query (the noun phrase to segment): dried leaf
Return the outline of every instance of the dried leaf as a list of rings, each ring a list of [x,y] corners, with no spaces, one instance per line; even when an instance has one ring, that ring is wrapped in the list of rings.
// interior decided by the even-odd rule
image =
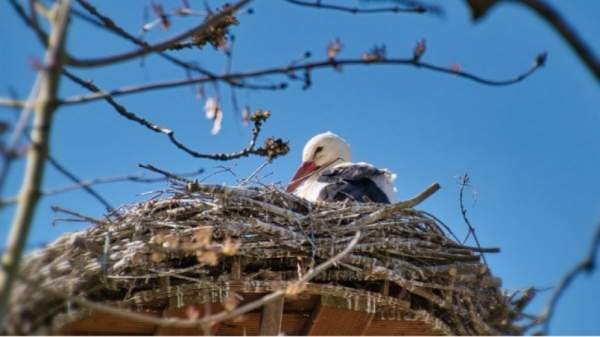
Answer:
[[[179,239],[175,234],[171,234],[164,237],[164,241],[162,244],[163,247],[167,249],[175,249],[179,248]]]
[[[193,233],[194,240],[197,245],[201,247],[205,247],[207,246],[211,243],[212,239],[213,227],[211,226],[202,226],[204,227],[199,227],[194,230],[194,235]]]
[[[211,134],[215,135],[219,133],[222,125],[223,113],[219,104],[215,97],[209,97],[206,101],[204,108],[207,119],[213,119],[213,126],[211,130]]]
[[[248,126],[250,118],[250,110],[249,106],[246,106],[242,111],[241,118],[242,116],[242,122],[245,127]]]
[[[151,257],[150,256],[151,261],[155,263],[159,263],[165,260],[167,256],[164,253],[160,252],[152,252]]]
[[[198,252],[196,256],[198,261],[205,264],[213,266],[217,265],[219,261],[219,258],[217,253],[213,251],[200,251],[202,252]]]
[[[302,282],[295,282],[288,285],[285,292],[285,296],[290,297],[294,297],[306,290],[306,283]]]
[[[226,238],[223,244],[223,254],[227,256],[232,256],[236,254],[239,249],[241,245],[241,241],[239,240],[234,240],[228,237],[229,238]]]
[[[167,14],[165,12],[162,6],[162,5],[152,2],[151,5],[152,9],[154,12],[159,18],[163,29],[167,29],[169,28],[171,24]]]

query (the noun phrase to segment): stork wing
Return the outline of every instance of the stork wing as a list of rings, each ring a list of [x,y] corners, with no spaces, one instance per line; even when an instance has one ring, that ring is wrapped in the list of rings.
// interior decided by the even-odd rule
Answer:
[[[318,199],[326,201],[341,201],[349,199],[354,201],[365,202],[390,203],[390,200],[373,179],[386,173],[386,172],[368,164],[350,164],[346,165],[339,165],[331,169],[323,171],[317,181],[328,184],[320,191]]]

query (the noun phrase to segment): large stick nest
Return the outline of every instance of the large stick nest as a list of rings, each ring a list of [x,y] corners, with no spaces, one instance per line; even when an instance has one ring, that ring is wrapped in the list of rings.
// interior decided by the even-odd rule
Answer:
[[[464,245],[450,238],[443,224],[426,212],[401,206],[360,203],[311,203],[273,188],[237,188],[192,184],[179,184],[169,191],[168,197],[126,206],[84,231],[66,234],[45,248],[34,252],[26,258],[21,273],[27,280],[16,287],[3,333],[24,334],[54,331],[61,327],[56,318],[81,309],[59,293],[100,302],[126,302],[140,292],[160,288],[161,277],[170,276],[170,284],[188,284],[196,282],[218,282],[231,279],[232,260],[241,256],[241,280],[295,280],[309,269],[331,257],[346,247],[357,231],[361,231],[361,239],[352,252],[333,267],[315,278],[312,282],[376,291],[385,283],[388,288],[390,283],[397,291],[389,291],[390,296],[402,297],[409,302],[411,310],[426,311],[447,327],[447,332],[455,334],[519,334],[523,331],[513,322],[519,315],[519,309],[501,289],[500,280],[492,276],[486,265],[480,261],[481,249]]]

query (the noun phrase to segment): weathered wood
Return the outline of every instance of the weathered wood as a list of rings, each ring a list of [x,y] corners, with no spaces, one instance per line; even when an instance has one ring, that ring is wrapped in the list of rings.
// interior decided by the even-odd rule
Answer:
[[[329,305],[327,300],[322,300],[320,304],[316,307],[312,317],[309,321],[306,330],[306,335],[312,336],[325,335],[363,335],[368,328],[375,314],[359,311],[350,310],[341,308],[335,305]]]
[[[282,319],[284,303],[285,300],[282,296],[281,298],[266,304],[263,308],[262,312],[260,330],[260,335],[267,336],[274,336],[278,335],[281,330]]]
[[[155,331],[155,327],[150,324],[127,320],[117,316],[96,312],[91,312],[89,315],[83,318],[66,324],[61,330],[56,332],[58,335],[80,335],[91,334],[100,335],[123,334],[151,334]]]
[[[242,271],[241,257],[239,256],[233,256],[232,258],[231,273],[231,279],[235,281],[239,281],[241,279],[242,273],[241,269]]]

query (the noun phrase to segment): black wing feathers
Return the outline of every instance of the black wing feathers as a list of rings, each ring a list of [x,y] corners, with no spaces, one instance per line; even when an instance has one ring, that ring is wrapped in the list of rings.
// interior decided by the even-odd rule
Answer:
[[[321,190],[318,200],[326,201],[338,201],[349,200],[363,202],[390,203],[387,196],[371,178],[384,174],[385,172],[369,165],[353,165],[338,167],[323,172],[318,179],[319,182],[330,183]]]

